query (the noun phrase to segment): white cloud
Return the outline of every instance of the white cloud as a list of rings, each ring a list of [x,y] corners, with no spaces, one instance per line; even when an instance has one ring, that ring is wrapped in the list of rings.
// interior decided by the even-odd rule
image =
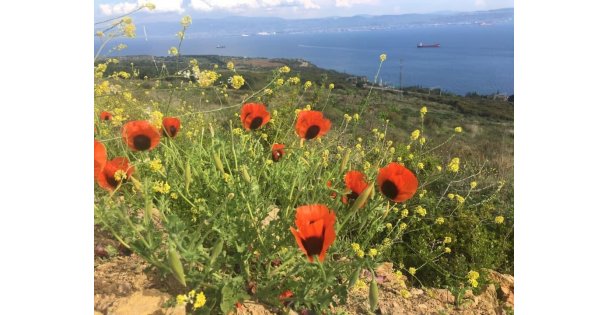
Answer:
[[[313,0],[191,0],[190,6],[195,10],[207,12],[215,10],[234,11],[241,11],[249,9],[256,9],[260,8],[269,9],[281,7],[301,7],[305,9],[318,9],[321,7]]]
[[[99,6],[102,13],[102,14],[107,15],[119,15],[126,14],[136,9],[139,6],[135,3],[124,2],[122,3],[118,3],[113,5],[107,4],[102,4]]]
[[[486,1],[484,0],[475,0],[475,6],[482,7],[482,6],[486,6]]]
[[[153,3],[155,5],[155,9],[150,11],[151,10],[144,9],[145,11],[153,13],[156,12],[173,12],[182,13],[185,11],[182,7],[183,0],[138,0],[138,2],[125,2],[114,4],[100,4],[99,7],[103,15],[119,15],[126,14],[149,2]]]
[[[354,5],[361,4],[375,4],[379,1],[375,0],[336,0],[335,2],[335,6],[338,7],[350,7]]]

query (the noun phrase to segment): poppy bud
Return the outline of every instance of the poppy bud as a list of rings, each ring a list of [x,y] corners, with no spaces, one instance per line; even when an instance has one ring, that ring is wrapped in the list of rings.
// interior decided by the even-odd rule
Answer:
[[[358,267],[353,273],[351,276],[350,280],[349,278],[349,283],[348,287],[349,289],[353,287],[356,282],[359,278],[360,273],[361,269],[361,267]]]
[[[369,297],[370,309],[373,313],[377,308],[378,304],[378,288],[377,283],[375,277],[372,277],[372,281],[369,288]]]
[[[223,248],[223,241],[221,238],[216,244],[212,250],[212,253],[211,253],[209,265],[212,266],[217,258],[221,252]]]
[[[169,249],[168,255],[171,268],[175,277],[179,282],[181,284],[185,287],[186,285],[185,276],[182,264],[178,253],[173,245],[171,245]]]
[[[350,157],[351,151],[349,148],[343,158],[341,163],[339,172],[342,173],[346,168],[346,166],[348,162]]]
[[[214,153],[213,152],[213,156],[214,162],[216,167],[220,173],[221,174],[225,173],[224,172],[224,167],[219,155],[220,154]]]

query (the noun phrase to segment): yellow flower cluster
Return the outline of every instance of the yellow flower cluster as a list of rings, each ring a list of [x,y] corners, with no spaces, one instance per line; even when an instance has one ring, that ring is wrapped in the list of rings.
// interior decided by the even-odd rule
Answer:
[[[157,193],[165,194],[169,193],[171,187],[170,186],[167,182],[157,181],[156,181],[153,186],[152,188],[154,192],[159,192]]]
[[[445,219],[442,217],[440,217],[436,219],[435,222],[436,224],[441,225],[445,223]]]
[[[344,116],[344,120],[345,118],[346,122],[350,122],[352,120],[352,116],[348,115],[350,114],[345,113]]]
[[[451,248],[447,247],[445,247],[444,250],[444,252],[448,254],[451,253]]]
[[[328,87],[329,87],[330,90],[333,90],[335,86],[334,83],[330,83]]]
[[[276,79],[278,80],[274,83],[278,86],[282,86],[284,83],[284,79],[280,78],[281,79]]]
[[[289,84],[296,85],[300,83],[300,78],[298,77],[290,77],[287,81]]]
[[[408,209],[403,209],[401,212],[401,216],[402,218],[406,218],[407,217],[409,213]]]
[[[471,182],[470,185],[471,189],[473,189],[477,187],[477,182],[475,181]]]
[[[263,93],[265,94],[263,95],[271,95],[273,94],[273,90],[269,88],[265,88],[267,89],[264,89]]]
[[[161,112],[157,111],[153,111],[151,114],[151,116],[150,121],[153,126],[157,128],[161,128],[162,125],[163,115]]]
[[[202,72],[198,72],[201,73],[197,76],[198,78],[198,82],[201,87],[208,87],[212,85],[216,80],[220,78],[221,75],[214,71],[205,70]],[[195,70],[195,74],[196,76],[196,72]],[[198,67],[195,68],[198,69]]]
[[[455,127],[454,131],[457,133],[461,133],[463,131],[462,127]]]
[[[192,18],[188,15],[187,15],[183,17],[182,18],[180,22],[183,27],[187,27],[191,25],[192,23]]]
[[[357,113],[353,115],[353,119],[356,121],[359,121],[360,117],[358,113]]]
[[[177,48],[176,47],[172,47],[168,50],[168,54],[173,56],[177,56],[179,52]]]
[[[480,275],[479,274],[478,272],[472,270],[470,271],[469,271],[467,275],[468,281],[473,287],[477,287],[478,285],[477,279],[478,279]]]
[[[455,195],[457,202],[461,204],[464,203],[465,199],[465,198],[459,195]]]
[[[281,66],[283,67],[279,68],[279,72],[282,73],[288,73],[290,72],[290,68],[287,66]]]
[[[235,75],[231,78],[230,83],[233,88],[238,90],[239,89],[245,84],[245,82],[244,78],[240,75]]]
[[[306,81],[304,85],[304,89],[306,90],[310,88],[312,86],[312,82],[310,81]]]
[[[427,212],[428,211],[424,208],[420,206],[417,206],[415,210],[415,212],[421,216],[426,216]]]
[[[383,54],[380,55],[380,61],[383,62],[386,60],[387,56],[384,52]]]
[[[496,224],[503,224],[504,222],[504,217],[502,216],[498,216],[494,218],[496,219],[494,220]]]
[[[425,106],[423,106],[420,110],[421,115],[425,115],[427,112],[427,107]]]
[[[448,165],[448,170],[455,173],[459,171],[460,159],[456,157],[457,158],[453,158]]]
[[[414,130],[411,134],[410,138],[412,141],[416,141],[419,138],[420,134],[420,130],[416,129],[418,130]]]
[[[148,163],[151,170],[155,172],[161,172],[163,169],[162,161],[160,159],[156,158],[153,160],[152,160]]]
[[[193,304],[193,309],[198,309],[203,307],[206,303],[206,297],[203,291],[201,291],[197,294],[195,290],[191,290],[187,295],[185,294],[181,294],[176,296],[177,305],[189,304]]]
[[[415,274],[417,270],[417,269],[413,267],[409,267],[408,271],[411,275],[415,275]]]
[[[230,71],[234,70],[234,64],[231,60],[230,62],[228,62],[226,66],[228,70],[232,70]]]
[[[125,25],[123,27],[123,31],[125,36],[130,38],[134,38],[135,36],[135,34],[136,28],[134,24],[130,22],[129,24],[125,23]]]
[[[358,243],[352,243],[351,246],[356,255],[361,258],[365,255],[364,251],[363,251]]]
[[[407,228],[407,224],[405,223],[400,223],[399,227],[399,231],[403,231]]]
[[[378,252],[378,250],[374,248],[370,248],[372,249],[369,249],[368,254],[369,256],[373,258],[373,257],[377,256]]]
[[[114,174],[114,178],[117,182],[121,182],[120,181],[127,178],[127,173],[125,171],[121,170],[117,170]]]
[[[443,244],[448,244],[452,242],[452,241],[451,237],[447,236],[445,236],[443,242]]]
[[[424,169],[424,163],[420,162],[417,164],[417,168],[421,170]]]

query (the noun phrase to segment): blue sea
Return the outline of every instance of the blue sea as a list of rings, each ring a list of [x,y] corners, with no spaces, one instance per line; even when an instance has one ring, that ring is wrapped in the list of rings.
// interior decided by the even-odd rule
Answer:
[[[435,88],[461,95],[471,92],[482,94],[501,93],[510,95],[514,93],[514,24],[485,25],[470,25],[421,26],[398,30],[377,30],[322,33],[311,33],[237,36],[215,36],[200,38],[187,38],[182,45],[181,53],[185,55],[195,54],[275,58],[299,58],[307,60],[320,67],[367,77],[373,81],[378,67],[380,53],[387,53],[387,60],[383,65],[377,81],[383,84],[396,87],[416,86]],[[166,56],[169,48],[177,45],[177,38],[163,39],[145,38],[139,38],[121,41],[129,46],[117,55],[145,55]],[[416,48],[419,41],[428,44],[439,43],[441,48]],[[216,48],[219,44],[226,48]],[[98,49],[98,41],[94,47]]]

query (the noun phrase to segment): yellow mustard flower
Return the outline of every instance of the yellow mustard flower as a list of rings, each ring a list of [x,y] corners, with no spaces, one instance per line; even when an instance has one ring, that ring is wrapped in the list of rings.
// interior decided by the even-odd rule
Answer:
[[[427,112],[427,108],[428,107],[424,106],[420,109],[420,113],[423,115],[425,115]]]
[[[459,168],[460,162],[459,158],[456,157],[452,159],[448,165],[448,170],[455,173],[459,171]]]
[[[420,206],[417,206],[415,210],[415,212],[421,216],[426,216],[427,212],[428,211],[424,208]]]
[[[462,127],[455,127],[454,131],[457,133],[461,133],[463,131]]]
[[[304,89],[306,90],[312,86],[312,82],[310,81],[306,81],[304,85]]]
[[[157,193],[165,194],[169,193],[170,189],[170,185],[166,182],[160,181],[156,181],[153,186],[152,188],[154,192],[159,192]]]
[[[408,271],[411,275],[415,275],[415,274],[417,270],[417,269],[413,267],[409,267],[408,270]]]
[[[172,47],[168,50],[168,54],[173,56],[177,56],[178,54],[179,53],[177,48],[176,47]]]
[[[494,220],[496,224],[503,224],[504,222],[504,217],[502,216],[498,216],[494,218],[496,219]]]
[[[372,249],[369,249],[368,254],[370,257],[374,257],[377,256],[378,252],[378,250],[374,248],[370,248]]]
[[[244,78],[240,75],[234,75],[231,79],[230,83],[233,88],[238,90],[239,89],[245,84],[245,82]]]
[[[182,18],[180,22],[183,27],[187,27],[191,25],[192,23],[192,18],[188,15],[187,15],[183,17]]]
[[[451,237],[447,236],[445,236],[443,242],[444,244],[448,244],[451,243],[452,240]]]
[[[410,138],[412,141],[416,141],[419,138],[420,134],[420,130],[416,129],[418,130],[414,130],[411,134]]]
[[[333,90],[335,86],[334,83],[330,83],[329,85],[329,89],[332,90]]]
[[[442,217],[440,217],[436,219],[435,222],[436,224],[441,225],[445,223],[445,219]]]
[[[230,71],[234,70],[234,64],[231,60],[230,62],[228,62],[226,66],[228,70],[232,70]]]
[[[424,163],[420,162],[417,164],[417,168],[421,170],[424,169]]]
[[[379,57],[381,62],[384,62],[386,60],[387,56],[384,52],[383,54],[379,55],[381,56]]]
[[[204,293],[201,290],[201,292],[197,294],[193,305],[193,309],[197,309],[201,308],[205,305],[206,301],[206,297]]]
[[[449,254],[450,252],[451,254],[451,248],[447,247],[445,247],[444,250],[444,252]]]
[[[281,66],[283,67],[279,68],[279,72],[282,73],[288,73],[290,72],[290,68],[287,66]]]

